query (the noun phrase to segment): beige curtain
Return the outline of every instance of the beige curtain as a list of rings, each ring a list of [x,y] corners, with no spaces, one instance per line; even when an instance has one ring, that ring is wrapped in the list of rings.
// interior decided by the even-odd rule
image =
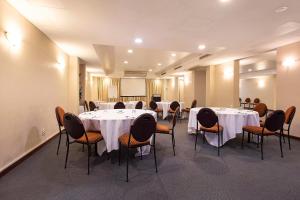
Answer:
[[[117,89],[117,97],[119,97],[120,89],[120,79],[116,78],[99,77],[98,76],[95,84],[97,88],[97,100],[101,101],[110,102],[118,101],[120,99],[116,98],[109,98],[108,95],[108,91],[110,86],[115,86]]]

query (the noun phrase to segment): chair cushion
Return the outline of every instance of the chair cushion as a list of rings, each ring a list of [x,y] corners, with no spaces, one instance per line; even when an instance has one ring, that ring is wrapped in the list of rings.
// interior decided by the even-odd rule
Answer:
[[[100,132],[88,132],[86,133],[88,140],[88,142],[91,143],[95,143],[100,141],[104,138],[103,137]],[[82,143],[87,143],[86,137],[84,134],[83,136],[75,141]]]
[[[244,126],[243,129],[243,131],[249,132],[255,134],[262,134],[263,128],[264,127],[252,126]],[[265,128],[264,133],[264,135],[274,135],[275,133],[270,131]]]
[[[190,112],[190,108],[185,108],[181,110],[183,111],[181,112]]]
[[[158,108],[157,109],[156,107],[155,112],[163,112],[163,110]]]
[[[204,126],[200,127],[200,129],[201,131],[214,133],[218,133],[218,126],[216,125],[212,126],[214,127],[209,128],[203,127]],[[219,131],[222,132],[223,131],[223,127],[220,125],[219,124]]]
[[[150,145],[150,141],[148,140],[144,142],[139,142],[136,140],[131,136],[130,139],[130,146],[128,147],[137,147],[141,146]],[[120,143],[124,146],[128,146],[129,136],[131,135],[128,133],[124,133],[126,134],[121,135],[118,140],[119,140]]]
[[[157,123],[156,130],[157,133],[161,133],[170,134],[170,129],[168,125],[160,124]]]

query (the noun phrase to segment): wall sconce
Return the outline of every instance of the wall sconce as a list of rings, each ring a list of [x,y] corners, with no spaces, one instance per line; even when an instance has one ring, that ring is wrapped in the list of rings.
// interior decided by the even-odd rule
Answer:
[[[227,80],[232,79],[233,75],[233,69],[231,68],[226,68],[224,71],[224,79],[225,79]]]
[[[294,66],[296,62],[296,58],[295,60],[293,57],[289,57],[285,59],[282,63],[282,65],[286,68],[290,68]]]
[[[104,83],[105,85],[109,85],[110,81],[110,78],[109,77],[105,77],[104,79]]]
[[[4,33],[5,37],[9,43],[12,47],[19,47],[21,43],[22,40],[20,35],[5,31]]]
[[[262,80],[262,79],[258,81],[258,87],[260,88],[264,88],[265,86],[265,80]]]

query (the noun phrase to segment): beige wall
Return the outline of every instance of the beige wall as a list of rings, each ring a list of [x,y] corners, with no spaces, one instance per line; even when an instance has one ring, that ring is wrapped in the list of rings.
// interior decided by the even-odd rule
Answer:
[[[4,169],[18,159],[54,135],[58,130],[54,110],[58,104],[69,110],[77,113],[78,107],[78,75],[77,62],[75,58],[70,58],[70,63],[67,55],[63,52],[45,35],[14,10],[6,1],[0,0],[0,89],[1,93],[0,116],[0,172]],[[12,33],[16,32],[23,37],[19,47],[12,47],[3,35],[4,30]],[[45,135],[41,134],[45,129]]]
[[[270,76],[265,76],[257,78],[245,79],[241,79],[240,82],[240,96],[244,101],[246,97],[250,97],[252,101],[256,98],[258,98],[264,103],[271,109],[275,109],[276,107],[276,76],[272,75]],[[259,84],[264,84],[264,87],[263,85]]]
[[[195,74],[195,89],[194,87],[195,93],[195,98],[197,101],[197,106],[200,107],[204,107],[206,104],[206,72],[204,71],[196,71]],[[190,106],[189,104],[188,106]]]
[[[278,47],[277,56],[277,109],[286,109],[290,106],[295,106],[298,110],[296,113],[291,132],[292,135],[300,137],[300,111],[299,113],[300,105],[300,97],[299,93],[300,81],[300,61],[299,63],[300,55],[300,42],[292,44],[279,48]],[[294,65],[289,68],[283,67],[282,63],[285,59],[290,57],[297,61]]]
[[[238,101],[239,93],[239,61],[235,61],[213,66],[209,66],[206,72],[206,94],[207,92],[206,102],[207,106],[234,107],[238,107],[239,105]]]
[[[167,84],[165,86],[166,95],[165,93],[165,99],[162,100],[166,100],[169,101],[178,100],[179,98],[179,93],[178,82],[178,78],[170,78],[172,79],[167,79]]]

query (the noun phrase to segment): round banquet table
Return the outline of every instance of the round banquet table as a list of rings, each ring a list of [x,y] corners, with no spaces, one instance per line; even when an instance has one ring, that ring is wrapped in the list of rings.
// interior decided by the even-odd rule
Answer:
[[[219,108],[213,107],[212,110],[214,110],[217,115],[219,119],[219,124],[223,126],[224,130],[223,131],[223,143],[225,143],[231,139],[235,138],[237,134],[242,133],[242,130],[243,126],[260,126],[260,121],[259,114],[255,111],[230,108]],[[201,108],[192,108],[190,111],[189,119],[188,124],[188,133],[195,133],[197,128],[197,120],[196,118],[197,114]],[[209,134],[205,134],[206,139],[208,143],[214,146],[218,146],[218,138],[216,134],[211,134],[207,133]]]
[[[98,105],[99,110],[114,109],[114,105],[118,102],[104,102],[96,101],[95,103],[97,107]],[[135,107],[138,102],[139,101],[127,101],[129,102],[124,102],[126,109],[135,109]],[[143,108],[145,108],[146,104],[147,103],[143,102]]]
[[[119,148],[118,137],[125,133],[129,133],[131,125],[136,118],[144,113],[148,113],[154,116],[157,121],[157,116],[156,112],[148,110],[132,109],[113,109],[111,110],[101,110],[82,113],[78,116],[82,121],[84,126],[87,131],[100,131],[104,139],[104,143],[100,142],[98,144],[98,154],[101,155],[106,149],[108,153],[114,150],[118,150]],[[145,155],[150,153],[150,145],[149,145],[142,148],[142,154]]]
[[[163,119],[165,119],[168,115],[168,111],[170,107],[170,103],[171,105],[172,101],[162,101],[160,102],[156,102],[158,106],[158,108],[163,110]],[[181,111],[184,107],[184,102],[179,102],[180,106],[180,113]]]

